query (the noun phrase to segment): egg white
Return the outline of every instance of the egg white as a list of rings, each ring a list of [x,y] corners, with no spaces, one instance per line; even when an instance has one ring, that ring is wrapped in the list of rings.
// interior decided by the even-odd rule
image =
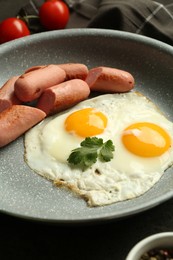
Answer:
[[[122,143],[121,138],[123,130],[130,125],[137,122],[149,122],[157,124],[167,131],[173,142],[173,123],[168,120],[162,113],[160,113],[154,104],[141,94],[132,92],[121,94],[106,94],[82,102],[67,111],[47,118],[27,132],[25,136],[25,159],[30,168],[39,174],[53,181],[58,185],[62,185],[68,187],[85,198],[90,206],[98,206],[105,205],[125,200],[134,198],[141,195],[151,188],[161,177],[166,169],[173,164],[173,151],[172,147],[166,152],[162,156],[150,158],[145,158],[132,154],[126,149]],[[76,136],[65,131],[64,122],[67,116],[73,112],[88,107],[92,107],[104,113],[108,120],[108,124],[104,132],[97,136],[105,141],[111,139],[115,146],[114,158],[109,162],[105,163],[98,160],[93,166],[85,171],[71,167],[67,164],[67,159],[73,149],[78,147],[84,138]]]

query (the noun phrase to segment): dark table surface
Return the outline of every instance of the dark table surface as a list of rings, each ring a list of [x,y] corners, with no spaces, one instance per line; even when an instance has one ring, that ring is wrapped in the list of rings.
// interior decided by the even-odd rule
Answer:
[[[173,231],[173,199],[170,200],[142,213],[121,220],[101,223],[101,224],[73,226],[58,225],[47,223],[41,223],[33,221],[21,219],[14,216],[10,216],[5,214],[0,213],[0,259],[4,260],[13,259],[20,259],[24,260],[35,259],[46,259],[51,260],[55,259],[90,260],[94,259],[105,260],[124,260],[126,255],[135,243],[149,235],[159,232]],[[27,3],[27,0],[0,0],[0,20],[15,15],[23,4]],[[73,15],[68,26],[69,27],[85,27],[87,21]]]

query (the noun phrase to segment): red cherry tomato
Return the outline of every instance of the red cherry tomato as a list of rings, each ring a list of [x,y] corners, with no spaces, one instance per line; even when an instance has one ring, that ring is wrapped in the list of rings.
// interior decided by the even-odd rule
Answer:
[[[39,13],[40,21],[44,27],[48,30],[64,29],[66,26],[68,22],[69,18],[69,9],[67,5],[64,2],[60,1],[48,0],[50,1],[45,2],[40,8]]]
[[[30,32],[26,24],[20,19],[13,17],[3,20],[0,24],[0,43],[4,43],[24,36],[30,35]]]
[[[49,2],[47,1],[52,2],[62,1],[64,0],[62,0],[45,0],[45,2]]]

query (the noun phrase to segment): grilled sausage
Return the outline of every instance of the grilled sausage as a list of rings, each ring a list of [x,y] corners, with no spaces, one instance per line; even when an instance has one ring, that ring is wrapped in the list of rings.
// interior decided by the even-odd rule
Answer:
[[[86,65],[79,63],[67,63],[63,64],[55,64],[65,71],[66,75],[66,76],[65,80],[76,79],[80,79],[85,80],[88,74],[88,69]],[[37,65],[39,66],[34,66],[27,69],[25,72],[26,73],[43,68],[46,65]]]
[[[52,86],[60,83],[64,81],[66,75],[65,71],[58,66],[56,65],[47,65],[49,66],[40,67],[42,68],[32,70],[20,76],[15,83],[14,89],[16,95],[20,100],[24,102],[28,102],[32,101],[36,99],[40,96],[44,89],[48,88]]]
[[[80,79],[85,80],[88,74],[88,69],[86,65],[79,63],[68,63],[66,64],[57,64],[59,67],[63,69],[66,73],[66,80],[76,79]]]
[[[129,73],[125,71],[113,68],[105,67],[97,67],[90,70],[86,79],[86,83],[90,86],[91,91],[98,91],[106,93],[111,93],[126,92],[131,90],[134,86],[134,80],[133,76]]]
[[[16,96],[14,92],[14,84],[18,78],[20,76],[14,76],[5,83],[0,89],[0,112],[1,112],[9,107],[12,107],[10,106],[20,104],[22,103]]]
[[[27,70],[26,69],[24,73],[26,73],[39,69],[46,67],[48,65],[35,65],[37,66],[33,66],[29,68]]]
[[[16,139],[24,133],[30,128],[42,120],[46,115],[44,112],[36,108],[31,107],[22,105],[14,105],[9,108],[8,108],[1,113],[0,114],[0,147],[2,147],[8,144]]]
[[[89,96],[90,92],[90,91],[89,87],[85,81],[78,79],[74,79],[67,81],[55,86],[49,88],[45,90],[41,97],[39,99],[36,107],[42,110],[48,115],[54,114],[58,112],[62,111],[72,106],[85,99]]]

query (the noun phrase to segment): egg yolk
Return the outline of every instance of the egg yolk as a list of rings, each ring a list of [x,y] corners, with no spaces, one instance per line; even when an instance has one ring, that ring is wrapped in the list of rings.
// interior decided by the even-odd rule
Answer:
[[[81,137],[88,137],[97,135],[102,134],[107,125],[107,117],[101,112],[93,108],[86,108],[74,112],[67,117],[65,121],[65,127],[66,131],[74,133]]]
[[[165,152],[169,149],[171,145],[171,141],[170,137],[166,131],[164,129],[157,125],[152,123],[144,122],[140,122],[142,123],[137,123],[133,124],[128,127],[123,131],[122,140],[122,141],[126,148],[128,150],[134,154],[139,156],[146,157],[154,157],[162,155]]]

